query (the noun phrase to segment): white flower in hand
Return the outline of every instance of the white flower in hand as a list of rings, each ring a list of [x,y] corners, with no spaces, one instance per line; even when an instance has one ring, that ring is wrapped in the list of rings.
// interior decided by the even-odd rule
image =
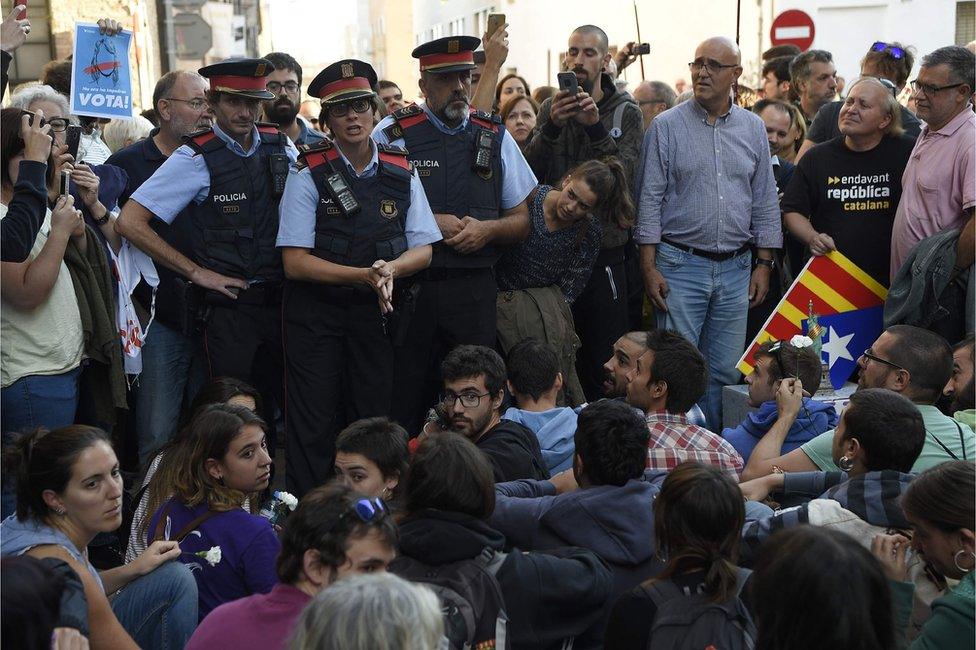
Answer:
[[[215,546],[207,551],[202,551],[194,553],[195,556],[203,558],[212,566],[216,566],[221,560],[221,549],[219,546]]]
[[[298,500],[295,496],[288,492],[284,491],[278,491],[275,495],[278,499],[288,507],[290,511],[294,511],[298,504]]]
[[[791,345],[796,348],[804,348],[809,347],[813,345],[813,341],[810,337],[801,335],[794,335],[790,341]]]

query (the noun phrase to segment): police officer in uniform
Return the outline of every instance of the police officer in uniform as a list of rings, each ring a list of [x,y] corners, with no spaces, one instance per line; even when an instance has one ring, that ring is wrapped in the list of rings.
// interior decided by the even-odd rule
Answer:
[[[303,148],[287,182],[280,209],[278,241],[287,278],[283,312],[286,367],[287,488],[299,496],[326,481],[333,471],[336,435],[349,422],[365,417],[388,415],[394,391],[392,333],[392,284],[429,266],[432,243],[442,238],[418,177],[412,170],[405,149],[374,143],[370,136],[377,78],[372,66],[357,60],[342,60],[327,67],[310,83],[309,94],[322,100],[322,120],[334,138]]]
[[[184,315],[184,331],[199,337],[211,376],[233,376],[280,395],[283,370],[280,327],[282,265],[275,243],[278,227],[278,205],[291,162],[297,159],[296,147],[275,126],[256,122],[263,101],[275,97],[265,89],[266,77],[275,67],[266,59],[241,59],[209,65],[198,71],[210,83],[206,96],[216,120],[211,128],[192,134],[126,202],[116,226],[117,231],[160,263],[189,280],[180,293]],[[148,224],[155,215],[180,233],[178,249],[163,240]]]
[[[439,389],[439,364],[448,351],[459,344],[496,346],[496,286],[491,268],[500,255],[500,245],[518,242],[528,235],[529,223],[526,199],[538,182],[512,137],[507,133],[497,117],[471,110],[471,70],[475,68],[473,51],[481,41],[475,37],[459,36],[439,39],[417,47],[411,55],[419,60],[421,76],[419,86],[426,100],[423,105],[410,104],[382,120],[372,132],[376,143],[405,146],[422,182],[444,240],[434,245],[431,268],[418,274],[401,311],[407,334],[396,345],[394,417],[412,433],[419,431],[424,413],[432,404]]]

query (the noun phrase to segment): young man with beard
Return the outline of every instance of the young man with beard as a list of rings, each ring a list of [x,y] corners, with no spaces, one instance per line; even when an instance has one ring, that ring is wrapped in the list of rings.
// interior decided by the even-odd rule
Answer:
[[[424,429],[425,434],[440,430],[449,430],[464,436],[473,442],[490,460],[496,482],[513,481],[519,479],[531,479],[546,480],[549,476],[538,440],[533,432],[520,423],[501,419],[501,407],[503,402],[506,377],[505,365],[498,353],[489,347],[462,345],[451,351],[442,362],[443,391],[438,406],[440,417],[427,423]]]
[[[976,343],[974,343],[974,337],[971,333],[967,338],[955,345],[953,349],[953,368],[952,375],[943,392],[944,396],[952,399],[949,411],[956,420],[963,423],[972,428],[976,425],[976,385],[974,385],[974,356],[976,356]]]
[[[183,402],[188,404],[203,383],[205,376],[202,356],[193,338],[184,334],[181,328],[182,317],[177,298],[177,273],[162,264],[156,264],[159,281],[155,298],[155,315],[152,326],[152,336],[147,336],[142,347],[142,370],[138,383],[135,417],[140,465],[146,467],[152,452],[162,446],[176,430]],[[159,126],[145,139],[122,149],[111,156],[106,163],[124,169],[129,179],[119,199],[119,205],[124,206],[130,197],[183,143],[184,136],[211,127],[213,115],[206,99],[207,81],[195,71],[170,71],[160,78],[153,92],[153,106],[158,116]],[[161,237],[172,245],[177,245],[179,235],[176,229],[158,218],[152,218],[148,225]],[[142,281],[133,292],[133,300],[148,313],[152,304],[151,288]]]
[[[814,118],[821,107],[834,100],[837,89],[836,68],[830,52],[822,50],[810,50],[795,57],[790,64],[791,91],[798,97],[797,103],[809,126],[813,122]]]
[[[279,130],[287,135],[296,146],[315,144],[325,139],[324,135],[308,127],[303,120],[297,119],[301,106],[302,76],[302,69],[299,63],[289,54],[281,52],[272,52],[264,57],[274,65],[275,70],[267,76],[266,89],[275,95],[274,99],[263,101],[264,121],[278,125]]]
[[[614,156],[621,161],[628,179],[632,178],[639,156],[644,129],[641,109],[629,94],[617,90],[612,77],[604,71],[611,61],[608,38],[604,30],[594,25],[582,25],[571,33],[563,63],[566,70],[575,73],[579,92],[574,95],[562,90],[541,104],[534,133],[525,150],[526,159],[542,183],[557,186],[569,170],[584,161]],[[574,302],[572,308],[576,329],[582,343],[577,359],[578,373],[587,399],[596,399],[600,393],[598,379],[601,367],[614,341],[627,331],[629,322],[628,301],[628,276],[633,281],[640,280],[634,264],[633,274],[628,273],[626,261],[630,230],[609,219],[603,221],[600,251],[594,264],[594,269],[582,293]]]
[[[971,428],[943,414],[935,405],[952,375],[952,354],[949,346],[943,338],[929,331],[909,325],[895,325],[886,329],[870,347],[862,353],[858,361],[860,368],[858,388],[886,388],[910,398],[921,412],[926,430],[925,444],[912,469],[915,474],[950,459],[972,460],[976,454],[976,438]],[[824,433],[785,455],[780,455],[784,440],[802,406],[804,390],[801,380],[788,379],[781,382],[776,399],[783,404],[783,414],[756,445],[742,474],[743,481],[764,476],[778,469],[786,472],[837,471],[832,455],[833,430]]]
[[[496,343],[496,308],[497,286],[491,269],[501,254],[500,245],[518,242],[529,236],[530,224],[526,199],[537,183],[514,138],[503,128],[498,117],[471,110],[471,71],[474,67],[473,51],[480,41],[475,37],[459,36],[439,39],[417,47],[412,53],[419,61],[421,76],[418,84],[426,102],[421,105],[412,104],[394,112],[375,127],[372,136],[377,143],[404,147],[420,178],[444,240],[434,244],[430,267],[403,286],[396,310],[400,316],[395,334],[395,384],[398,391],[392,414],[409,432],[418,430],[424,413],[438,391],[437,370],[446,352],[461,344],[492,346]]]

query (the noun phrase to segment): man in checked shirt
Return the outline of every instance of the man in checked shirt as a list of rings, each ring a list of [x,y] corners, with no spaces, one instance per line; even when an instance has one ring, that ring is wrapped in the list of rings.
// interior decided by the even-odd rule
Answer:
[[[705,361],[696,347],[679,333],[671,330],[652,330],[646,333],[646,348],[627,375],[627,402],[644,411],[649,431],[647,468],[668,471],[689,460],[716,467],[728,473],[737,483],[744,464],[741,456],[730,443],[711,431],[690,423],[685,414],[702,394],[706,385]]]

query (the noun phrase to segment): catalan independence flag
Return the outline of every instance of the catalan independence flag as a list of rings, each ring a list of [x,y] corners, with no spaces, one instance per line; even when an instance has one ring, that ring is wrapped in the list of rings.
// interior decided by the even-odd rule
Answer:
[[[771,340],[788,340],[794,335],[803,333],[803,322],[808,319],[808,304],[813,301],[813,310],[819,316],[827,316],[883,306],[888,290],[839,252],[833,251],[826,256],[813,256],[798,275],[773,313],[766,322],[755,339],[748,347],[736,366],[745,376],[752,372],[754,355],[762,343]]]

